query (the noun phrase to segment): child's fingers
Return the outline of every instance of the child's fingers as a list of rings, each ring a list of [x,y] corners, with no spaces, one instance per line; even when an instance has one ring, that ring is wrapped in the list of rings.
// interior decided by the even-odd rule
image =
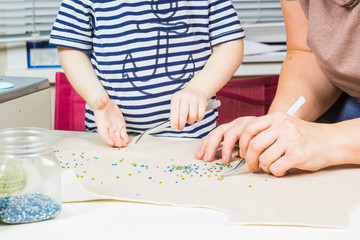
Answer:
[[[120,133],[121,132],[117,131],[115,133],[114,131],[114,136],[113,136],[115,144],[114,146],[117,147],[125,147],[127,145],[122,139],[120,135]]]
[[[197,120],[198,116],[198,104],[190,104],[189,107],[189,112],[188,116],[187,123],[192,124]]]
[[[119,142],[121,140],[120,136],[120,132],[115,130],[110,130],[114,133],[110,136],[112,136],[115,142]]]
[[[110,135],[109,130],[108,128],[100,127],[98,127],[98,132],[101,137],[104,141],[104,142],[110,146],[114,146],[115,143],[113,139]]]
[[[180,100],[175,98],[174,97],[171,101],[170,112],[170,120],[171,127],[172,129],[176,129],[178,128],[179,118],[180,104]]]
[[[124,120],[122,118],[119,122],[119,120],[115,121],[112,123],[112,127],[109,129],[110,137],[112,137],[114,141],[114,146],[117,147],[126,147],[127,145],[130,141],[126,132],[126,125]]]
[[[130,140],[125,127],[121,129],[120,132],[120,136],[127,145],[130,141]]]
[[[189,106],[190,104],[184,101],[182,101],[180,105],[179,112],[179,117],[177,130],[182,130],[184,128],[188,118],[189,108]]]
[[[198,105],[197,113],[197,117],[196,121],[200,121],[204,118],[205,114],[206,106],[207,105],[206,101],[200,101]]]

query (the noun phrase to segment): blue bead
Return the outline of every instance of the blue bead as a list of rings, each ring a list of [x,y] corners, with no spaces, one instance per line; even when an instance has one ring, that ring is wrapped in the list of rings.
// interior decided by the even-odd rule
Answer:
[[[61,209],[61,205],[55,202],[53,199],[46,195],[38,193],[28,194],[20,196],[11,196],[0,198],[0,221],[7,223],[24,223],[40,221],[48,219],[55,217],[60,213]]]

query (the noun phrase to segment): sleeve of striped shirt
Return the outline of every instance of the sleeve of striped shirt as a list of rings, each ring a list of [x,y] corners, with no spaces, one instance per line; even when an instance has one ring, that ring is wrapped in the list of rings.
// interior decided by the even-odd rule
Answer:
[[[86,51],[92,49],[92,32],[93,28],[91,23],[93,14],[91,6],[90,1],[84,0],[63,0],[56,19],[53,26],[50,36],[50,44],[52,45],[68,47]]]
[[[209,11],[209,29],[211,45],[215,46],[222,43],[238,39],[244,38],[245,36],[244,32],[240,24],[239,18],[230,0],[210,0]]]

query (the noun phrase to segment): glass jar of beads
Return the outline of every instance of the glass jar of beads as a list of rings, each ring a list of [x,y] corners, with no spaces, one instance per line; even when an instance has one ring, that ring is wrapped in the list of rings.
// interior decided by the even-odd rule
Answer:
[[[51,148],[52,140],[52,134],[50,130],[39,128],[9,128],[0,130],[0,222],[11,224],[36,222],[56,217],[60,213],[61,209],[60,168],[59,163]]]

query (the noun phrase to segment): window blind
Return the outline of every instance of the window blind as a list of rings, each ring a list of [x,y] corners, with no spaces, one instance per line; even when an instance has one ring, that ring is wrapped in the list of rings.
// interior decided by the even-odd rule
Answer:
[[[242,23],[276,23],[283,22],[283,16],[280,3],[280,0],[232,0],[234,6],[240,18]]]
[[[280,0],[231,0],[234,6],[239,17],[246,34],[246,38],[252,40],[260,42],[271,43],[275,42],[277,43],[286,42],[285,26],[284,25],[283,14],[281,8]]]
[[[50,31],[61,3],[61,0],[0,0],[0,42],[16,41],[20,41],[48,39]]]
[[[0,42],[25,41],[48,40],[50,31],[62,0],[0,0]],[[246,33],[248,39],[263,42],[285,42],[285,30],[283,22],[283,18],[281,9],[280,0],[232,0],[234,6]]]

